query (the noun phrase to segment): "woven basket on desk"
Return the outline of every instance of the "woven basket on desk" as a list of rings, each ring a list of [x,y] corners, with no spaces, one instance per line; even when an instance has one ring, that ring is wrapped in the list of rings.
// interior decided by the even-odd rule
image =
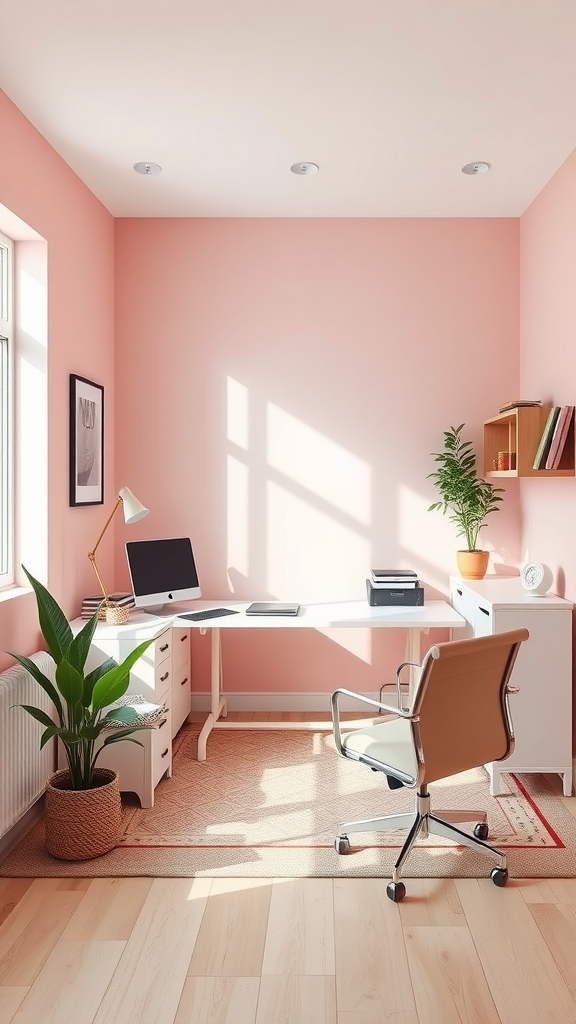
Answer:
[[[130,609],[123,606],[110,604],[102,606],[103,616],[99,615],[99,618],[103,618],[108,624],[118,625],[127,623],[129,621],[130,613]]]
[[[121,816],[121,804],[118,773],[110,769],[96,768],[94,772],[94,784],[91,789],[83,790],[72,789],[68,769],[57,771],[48,780],[46,786],[45,820],[46,826],[46,848],[51,855],[62,860],[86,860],[103,855],[113,849],[119,841],[122,829]]]

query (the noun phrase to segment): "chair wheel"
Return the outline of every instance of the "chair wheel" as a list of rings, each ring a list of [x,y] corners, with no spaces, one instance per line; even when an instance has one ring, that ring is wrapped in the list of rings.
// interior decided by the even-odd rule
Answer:
[[[393,776],[387,775],[386,778],[389,789],[394,790],[404,788],[404,784],[400,780]]]
[[[508,879],[508,869],[499,867],[494,867],[490,873],[490,877],[495,885],[499,887],[504,887]]]
[[[335,849],[338,854],[343,855],[349,853],[350,849],[350,842],[348,836],[344,835],[336,837],[334,844]]]
[[[488,824],[486,823],[478,823],[474,828],[473,833],[475,837],[481,840],[485,841],[488,837],[489,833]]]
[[[406,893],[404,882],[395,882],[391,881],[387,886],[386,891],[387,896],[394,902],[397,903],[403,899]]]

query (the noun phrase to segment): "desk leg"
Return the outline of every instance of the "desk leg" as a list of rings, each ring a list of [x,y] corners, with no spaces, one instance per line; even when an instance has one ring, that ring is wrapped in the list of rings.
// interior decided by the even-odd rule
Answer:
[[[221,695],[222,676],[221,633],[219,627],[213,627],[211,631],[211,709],[199,735],[197,757],[198,761],[205,761],[207,739],[215,724],[218,719],[227,715],[227,702]]]
[[[429,632],[428,628],[422,629],[418,626],[407,629],[406,648],[405,660],[420,665],[422,660],[421,647],[421,632]],[[410,673],[409,694],[411,700],[414,693],[414,689],[418,679],[418,670],[410,667],[409,672]]]

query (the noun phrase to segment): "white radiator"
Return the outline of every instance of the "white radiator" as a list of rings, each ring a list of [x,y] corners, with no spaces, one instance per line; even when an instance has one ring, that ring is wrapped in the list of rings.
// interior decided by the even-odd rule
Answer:
[[[53,717],[54,707],[48,696],[33,677],[18,663],[0,674],[0,838],[4,835],[29,809],[44,791],[46,779],[55,769],[55,744],[53,739],[40,752],[40,740],[44,727],[23,709],[12,705],[24,704],[39,707]],[[30,658],[46,676],[54,682],[55,662],[47,652],[38,652]]]

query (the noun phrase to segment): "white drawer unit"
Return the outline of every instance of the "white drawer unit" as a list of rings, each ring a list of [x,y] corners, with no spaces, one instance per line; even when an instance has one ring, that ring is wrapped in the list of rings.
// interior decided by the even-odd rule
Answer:
[[[97,761],[99,765],[119,772],[121,792],[136,792],[143,807],[152,807],[154,802],[154,790],[161,778],[172,774],[172,740],[190,713],[191,701],[190,668],[190,630],[186,628],[172,628],[173,616],[158,619],[141,612],[132,612],[128,623],[120,626],[98,623],[87,662],[87,668],[94,667],[112,656],[119,663],[155,631],[154,640],[131,669],[127,693],[142,695],[148,702],[165,705],[168,710],[165,718],[160,724],[133,734],[142,746],[128,741],[108,746]],[[76,619],[71,625],[75,633],[86,623]]]
[[[169,711],[166,717],[157,724],[134,733],[133,737],[139,744],[124,741],[107,746],[98,759],[98,766],[109,768],[118,772],[121,792],[134,792],[138,797],[143,808],[151,808],[154,804],[154,791],[156,786],[164,776],[171,777],[172,773],[171,715]]]
[[[172,720],[172,738],[174,737],[188,717],[191,709],[190,647],[190,629],[172,629],[172,635],[173,641],[172,654],[171,716]]]
[[[454,635],[455,640],[469,636],[483,636],[523,627],[528,629],[531,637],[521,645],[513,673],[512,682],[520,691],[509,698],[515,736],[515,749],[507,760],[486,765],[490,775],[492,795],[500,793],[501,771],[551,773],[562,774],[564,795],[572,794],[572,603],[556,596],[532,597],[524,590],[519,577],[494,577],[478,581],[464,580],[453,576],[450,581],[450,596],[453,607],[466,619],[468,626]]]

